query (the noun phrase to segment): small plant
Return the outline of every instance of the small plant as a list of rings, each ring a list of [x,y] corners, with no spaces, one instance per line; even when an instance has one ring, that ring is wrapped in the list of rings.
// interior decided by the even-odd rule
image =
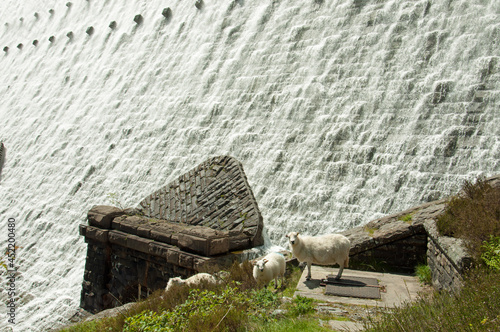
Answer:
[[[314,300],[310,298],[299,296],[297,296],[293,301],[292,303],[294,304],[290,310],[290,314],[293,316],[297,316],[306,314],[312,312],[314,312],[314,306],[313,304]]]
[[[374,232],[378,229],[372,227],[366,226],[364,226],[364,231],[365,231],[371,236],[373,236]]]
[[[500,188],[494,188],[482,179],[478,179],[473,185],[471,182],[466,181],[463,186],[461,194],[450,199],[447,205],[445,212],[437,218],[436,224],[440,233],[443,235],[456,237],[465,239],[467,247],[474,258],[479,259],[481,255],[481,247],[484,241],[488,241],[491,235],[500,237]]]
[[[108,200],[115,206],[123,210],[124,208],[119,199],[117,194],[115,193],[108,193],[107,196]]]
[[[481,254],[481,258],[488,267],[495,270],[500,270],[500,237],[490,236],[490,241],[484,241],[482,247],[483,253]]]
[[[413,215],[411,213],[400,217],[399,220],[404,221],[402,222],[410,223],[411,225]]]
[[[425,284],[432,284],[432,275],[430,267],[427,265],[421,264],[416,267],[415,272],[420,282],[424,283]]]
[[[302,274],[303,270],[298,266],[292,266],[289,271],[285,273],[286,276],[288,272],[288,275],[285,281],[287,286],[284,290],[283,292],[283,296],[292,297],[297,289],[294,287],[290,287],[287,285],[297,285]]]

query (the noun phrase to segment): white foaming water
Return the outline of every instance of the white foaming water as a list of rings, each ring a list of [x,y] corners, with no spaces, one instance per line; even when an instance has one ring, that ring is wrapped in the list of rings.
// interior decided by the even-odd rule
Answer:
[[[7,322],[7,307],[0,304],[0,328],[9,327],[19,331],[43,330],[65,323],[79,305],[87,245],[78,234],[78,225],[85,222],[86,213],[94,204],[110,204],[109,193],[114,193],[125,207],[135,206],[142,198],[214,155],[229,154],[242,162],[264,218],[268,246],[286,246],[284,235],[292,229],[311,234],[337,231],[359,225],[382,215],[454,193],[463,180],[500,173],[500,114],[499,81],[500,5],[497,0],[415,1],[293,1],[205,0],[203,10],[196,9],[193,1],[93,1],[75,0],[69,7],[62,1],[4,0],[0,6],[0,48],[10,47],[0,55],[0,121],[0,138],[7,150],[0,186],[0,243],[7,243],[7,218],[15,217],[19,274],[16,281],[17,303],[15,327]],[[434,98],[433,91],[441,84],[448,91],[444,99]],[[473,100],[477,87],[487,90],[482,102]],[[3,304],[8,298],[4,273],[0,287]],[[168,5],[173,13],[168,23],[160,13]],[[138,27],[132,19],[141,13],[145,21]],[[95,28],[92,35],[85,34],[90,25]],[[108,28],[111,21],[117,21],[116,29]]]

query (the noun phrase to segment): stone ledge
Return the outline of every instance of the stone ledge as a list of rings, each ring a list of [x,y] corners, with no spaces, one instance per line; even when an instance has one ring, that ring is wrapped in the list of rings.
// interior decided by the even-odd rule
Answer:
[[[436,225],[435,220],[430,219],[425,222],[425,228],[427,232],[428,237],[436,246],[446,257],[452,265],[459,273],[463,273],[472,266],[473,260],[472,258],[465,248],[465,241],[462,239],[445,236],[440,235]]]
[[[380,246],[389,244],[393,242],[414,236],[420,234],[427,234],[424,225],[425,221],[434,218],[444,210],[446,200],[440,200],[427,203],[387,216],[371,221],[364,225],[342,232],[346,236],[351,240],[351,248],[350,255],[352,256],[368,250],[372,250]],[[411,215],[411,220],[407,221],[400,220],[407,215]]]
[[[93,207],[88,213],[87,217],[89,222],[89,225],[97,227],[104,229],[110,229],[112,220],[116,217],[124,214],[125,212],[118,208],[110,206],[98,205]]]

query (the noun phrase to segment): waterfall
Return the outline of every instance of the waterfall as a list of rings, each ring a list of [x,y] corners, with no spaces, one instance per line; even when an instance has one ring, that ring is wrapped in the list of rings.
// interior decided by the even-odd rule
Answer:
[[[7,218],[16,219],[16,326],[7,322],[8,307],[0,305],[1,325],[20,331],[42,330],[65,323],[78,307],[87,246],[78,233],[78,225],[86,222],[86,212],[95,204],[116,204],[133,208],[143,198],[210,157],[228,154],[241,161],[264,218],[267,245],[285,246],[285,234],[292,230],[313,234],[345,230],[384,215],[455,193],[464,181],[500,173],[500,2],[496,0],[327,0],[203,1],[204,6],[195,6],[195,1],[107,1],[4,0],[0,6],[0,70],[2,77],[0,84],[0,139],[8,153],[3,166],[0,187],[0,246],[8,242]],[[0,301],[5,304],[9,297],[3,270]],[[162,15],[169,6],[171,15]]]

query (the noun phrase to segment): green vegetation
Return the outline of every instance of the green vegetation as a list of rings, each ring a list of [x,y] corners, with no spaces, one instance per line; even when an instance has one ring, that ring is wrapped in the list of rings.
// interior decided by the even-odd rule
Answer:
[[[111,204],[123,210],[124,208],[117,194],[115,193],[109,193],[107,194],[107,198],[111,203]]]
[[[319,331],[330,331],[320,325],[320,319],[316,316],[314,300],[298,296],[292,300],[282,300],[288,296],[293,296],[296,284],[301,274],[300,268],[294,267],[289,272],[285,282],[285,289],[275,292],[272,283],[266,288],[257,288],[252,275],[252,265],[246,261],[242,266],[236,264],[231,267],[228,280],[219,285],[202,290],[196,289],[189,290],[187,287],[175,289],[167,297],[162,289],[152,294],[148,299],[138,302],[128,311],[117,316],[96,321],[78,324],[64,330],[68,332],[83,331],[122,331],[126,332],[167,331]],[[280,314],[273,314],[276,309],[280,310]],[[329,319],[335,319],[332,315]]]
[[[126,312],[114,317],[77,325],[63,331],[128,331],[270,331],[331,331],[322,325],[321,319],[339,319],[333,315],[325,317],[316,313],[314,300],[297,296],[291,300],[301,273],[300,268],[292,268],[287,277],[284,289],[277,292],[269,290],[273,286],[257,289],[252,274],[252,265],[246,262],[240,266],[236,264],[230,269],[227,281],[211,289],[195,290],[180,288],[166,297],[163,290],[156,291],[146,300],[139,302]],[[439,218],[438,226],[442,234],[464,237],[477,260],[485,264],[479,264],[465,276],[463,288],[457,293],[440,292],[424,296],[411,303],[407,303],[384,314],[377,312],[365,321],[365,327],[369,331],[498,331],[500,321],[500,190],[492,188],[483,181],[479,179],[476,184],[465,183],[462,195],[452,198],[449,202],[445,213]],[[423,283],[430,283],[430,268],[424,264],[416,267],[416,274]],[[372,270],[382,262],[375,262],[364,267]],[[402,221],[411,222],[411,215],[402,217]],[[367,228],[368,233],[376,230]]]
[[[447,205],[445,213],[440,216],[437,221],[437,227],[441,234],[465,239],[471,254],[478,262],[484,249],[482,248],[485,241],[489,241],[491,236],[500,237],[500,188],[494,188],[482,179],[478,179],[474,184],[470,182],[466,181],[463,186],[461,194],[450,199]]]
[[[500,270],[500,237],[490,236],[490,240],[483,242],[481,258],[484,263],[490,268],[496,270]]]
[[[379,321],[373,319],[367,323],[368,331],[379,331],[383,332],[400,331],[496,331],[500,325],[500,273],[496,271],[488,271],[484,267],[473,272],[466,280],[464,286],[458,294],[453,294],[446,292],[437,292],[430,296],[421,298],[414,302],[395,309],[391,314],[383,315]]]
[[[373,236],[374,232],[379,229],[367,226],[364,226],[364,231],[365,231],[371,236]]]
[[[497,331],[500,324],[500,189],[491,187],[484,180],[480,179],[474,184],[466,182],[463,187],[462,194],[451,199],[448,203],[445,213],[438,218],[437,225],[441,234],[463,238],[476,261],[476,267],[470,271],[465,278],[463,286],[458,293],[437,292],[395,309],[390,314],[384,315],[380,319],[372,318],[366,323],[367,331]],[[417,267],[416,273],[422,282],[430,277],[425,266]]]
[[[416,267],[415,272],[416,276],[418,277],[419,281],[425,284],[431,285],[432,283],[432,279],[431,270],[429,266],[427,265],[421,264]]]
[[[399,220],[403,221],[407,223],[410,223],[411,225],[413,214],[410,213],[400,217]]]

